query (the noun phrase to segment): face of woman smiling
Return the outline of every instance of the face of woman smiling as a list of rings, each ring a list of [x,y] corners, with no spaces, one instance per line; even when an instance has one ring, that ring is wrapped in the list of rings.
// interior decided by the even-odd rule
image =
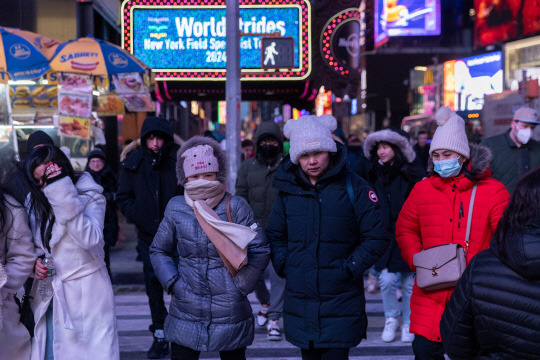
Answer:
[[[384,142],[380,142],[378,145],[377,150],[377,155],[381,161],[385,164],[389,163],[394,159],[395,155],[395,154],[392,148],[389,144]]]

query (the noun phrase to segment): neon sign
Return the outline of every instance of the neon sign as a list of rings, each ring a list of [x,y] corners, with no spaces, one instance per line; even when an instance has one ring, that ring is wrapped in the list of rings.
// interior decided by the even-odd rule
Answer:
[[[226,65],[226,9],[225,0],[196,1],[192,0],[159,1],[155,0],[125,0],[122,5],[123,21],[123,33],[122,46],[150,67],[155,74],[157,80],[207,80],[224,81]],[[261,69],[261,36],[249,35],[242,36],[240,42],[240,64],[242,71],[242,80],[303,80],[309,76],[311,69],[311,49],[310,6],[308,0],[240,0],[240,29],[241,33],[265,33],[294,38],[294,51],[295,59],[294,68],[270,70]]]

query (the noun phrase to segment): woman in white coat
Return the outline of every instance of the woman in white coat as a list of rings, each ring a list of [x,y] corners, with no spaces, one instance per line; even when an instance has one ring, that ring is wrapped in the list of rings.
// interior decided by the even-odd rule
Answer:
[[[22,286],[25,281],[32,272],[36,258],[32,241],[32,234],[30,230],[24,208],[12,198],[5,195],[4,191],[0,188],[0,359],[23,360],[30,360],[31,341],[29,332],[20,321],[19,308],[15,301],[14,295]]]
[[[69,161],[60,149],[54,146],[43,146],[34,150],[26,160],[25,170],[26,176],[32,184],[30,193],[26,203],[34,236],[34,242],[39,254],[51,254],[56,268],[56,274],[52,279],[53,296],[48,298],[41,296],[38,290],[40,281],[46,277],[47,271],[39,257],[36,261],[34,285],[32,291],[34,298],[35,336],[32,342],[32,360],[95,359],[111,360],[119,359],[118,339],[112,288],[104,260],[103,241],[103,231],[106,202],[102,194],[102,189],[87,172],[77,177]]]

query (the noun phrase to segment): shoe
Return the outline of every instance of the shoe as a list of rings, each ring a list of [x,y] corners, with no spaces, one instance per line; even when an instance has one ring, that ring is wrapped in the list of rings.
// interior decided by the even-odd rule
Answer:
[[[409,325],[402,325],[401,328],[401,342],[406,343],[412,343],[415,337],[415,335],[414,334],[409,332]]]
[[[269,340],[274,341],[280,341],[281,339],[281,333],[279,325],[279,319],[272,319],[268,321],[267,330],[267,336]]]
[[[157,329],[159,330],[155,330],[153,343],[151,347],[147,352],[147,359],[160,359],[169,355],[169,348],[168,343],[164,339],[164,333],[162,329]]]
[[[387,318],[386,319],[386,320],[384,328],[382,333],[381,338],[383,342],[392,342],[395,338],[395,334],[397,329],[399,325],[397,318],[391,317]]]
[[[258,326],[263,326],[267,323],[268,319],[268,316],[269,304],[261,304],[261,308],[258,314],[257,315],[257,322]]]
[[[369,272],[368,277],[366,291],[369,293],[375,293],[380,289],[379,282],[377,277],[370,273]]]

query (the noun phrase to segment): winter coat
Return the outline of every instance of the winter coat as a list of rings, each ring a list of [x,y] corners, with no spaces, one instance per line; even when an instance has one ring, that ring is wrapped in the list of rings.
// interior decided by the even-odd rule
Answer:
[[[469,206],[473,186],[475,182],[464,176],[463,171],[460,175],[450,178],[444,178],[434,175],[416,184],[401,210],[396,226],[396,239],[404,259],[414,272],[413,255],[425,249],[444,244],[457,243],[465,247],[465,239]],[[466,257],[467,264],[476,253],[486,249],[507,204],[509,199],[509,194],[502,183],[490,178],[489,162],[491,158],[488,148],[471,145],[471,157],[468,166],[470,173],[479,178],[471,224],[470,240]],[[411,318],[410,331],[433,341],[441,342],[439,326],[441,316],[454,288],[435,291],[424,291],[414,284],[411,300]]]
[[[0,261],[6,272],[7,280],[4,284],[0,284],[0,310],[2,317],[0,324],[0,359],[26,360],[30,359],[31,342],[29,333],[25,326],[20,322],[19,308],[15,301],[14,296],[24,283],[33,270],[36,258],[32,241],[32,234],[30,230],[24,208],[17,204],[13,198],[6,197],[5,208],[6,221],[4,230],[0,237]]]
[[[74,185],[70,177],[62,178],[45,187],[44,194],[52,207],[55,217],[50,244],[51,254],[55,264],[56,274],[53,278],[53,310],[54,340],[53,347],[55,360],[87,359],[92,360],[101,359],[106,360],[119,359],[119,350],[113,291],[104,260],[103,227],[106,203],[105,198],[101,195],[102,187],[95,183],[89,173],[83,173]],[[39,279],[33,283],[32,294],[34,298],[35,337],[32,342],[32,360],[40,360],[44,358],[46,342],[46,312],[51,300],[40,296],[38,291]],[[30,221],[34,236],[34,242],[38,252],[45,253],[47,248],[42,244],[39,227],[31,213]]]
[[[164,215],[165,209],[169,200],[180,192],[177,185],[176,172],[176,154],[178,147],[174,142],[166,142],[156,156],[143,142],[142,146],[129,153],[121,168],[117,196],[117,205],[129,221],[135,224],[139,233],[139,238],[150,245]]]
[[[473,258],[459,282],[443,314],[441,321],[441,330],[443,345],[447,354],[453,359],[538,359],[540,352],[540,221],[525,229],[523,233],[505,241],[505,252],[507,256],[503,257],[492,240],[491,248],[480,253]]]
[[[376,195],[366,182],[349,170],[346,164],[346,154],[341,144],[337,144],[338,152],[332,155],[332,160],[328,169],[313,187],[298,165],[293,164],[289,157],[285,158],[275,174],[274,185],[279,191],[266,231],[271,247],[272,263],[278,275],[286,278],[286,286],[283,313],[286,339],[294,345],[307,350],[312,342],[313,348],[347,348],[356,346],[366,335],[367,323],[363,282],[363,273],[375,263],[385,251],[389,241],[389,235],[385,230]],[[347,176],[350,176],[354,194],[354,205],[347,191]]]
[[[256,135],[257,140],[256,147],[256,156],[243,161],[238,171],[235,188],[236,190],[235,194],[244,198],[247,200],[254,213],[256,221],[264,228],[266,227],[272,208],[278,190],[272,187],[273,178],[276,170],[283,158],[283,149],[282,136],[279,127],[273,122],[262,122],[258,127]],[[259,150],[260,140],[270,134],[279,141],[279,153],[272,163],[268,164],[262,157]]]
[[[511,194],[518,181],[524,174],[521,169],[522,168],[521,161],[520,150],[515,143],[510,137],[510,129],[504,133],[485,139],[482,144],[490,149],[493,155],[493,160],[490,166],[493,178],[502,182]],[[530,160],[530,170],[540,166],[540,142],[530,139],[528,143],[521,147],[528,149]]]
[[[401,256],[401,252],[395,240],[395,225],[400,211],[416,182],[420,181],[425,173],[417,159],[416,154],[408,139],[393,130],[387,129],[369,134],[364,143],[364,154],[371,163],[371,167],[367,174],[366,178],[377,194],[383,215],[388,231],[391,236],[391,242],[384,254],[374,267],[379,272],[386,268],[392,273],[403,272],[410,272],[410,268]],[[381,164],[375,152],[380,141],[392,144],[395,148],[394,153],[396,154],[391,164]]]
[[[246,347],[251,344],[254,338],[254,321],[250,304],[247,296],[252,290],[268,264],[270,250],[263,232],[255,223],[252,211],[247,203],[243,198],[235,196],[231,198],[229,206],[231,217],[233,222],[249,227],[256,231],[258,235],[248,244],[248,263],[242,267],[234,278],[229,273],[215,247],[203,231],[196,218],[193,210],[186,202],[184,196],[176,196],[169,202],[164,218],[150,248],[150,254],[155,273],[166,291],[173,295],[164,327],[166,340],[200,351],[225,351]],[[229,194],[226,195],[214,210],[222,221],[228,221],[226,204]],[[178,266],[172,259],[176,253],[179,257]]]
[[[85,171],[89,173],[97,184],[103,187],[103,195],[106,200],[106,208],[104,224],[104,240],[106,245],[114,246],[118,239],[118,234],[119,228],[116,201],[117,179],[109,165],[106,165],[100,172],[95,172],[87,166]]]

